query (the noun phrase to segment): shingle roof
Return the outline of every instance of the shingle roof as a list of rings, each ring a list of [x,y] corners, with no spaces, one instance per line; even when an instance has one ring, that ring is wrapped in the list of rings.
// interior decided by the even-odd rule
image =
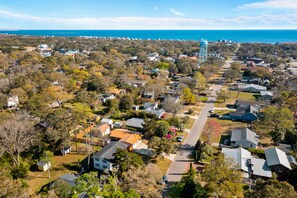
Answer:
[[[291,167],[287,157],[284,151],[281,150],[275,147],[274,148],[270,148],[265,150],[265,154],[268,166],[279,165],[281,165],[291,170]]]
[[[136,118],[130,118],[132,119],[128,119],[125,124],[125,126],[133,127],[137,128],[141,128],[142,130],[143,126],[142,124],[146,123],[144,121],[144,119]]]
[[[113,157],[114,152],[115,154],[118,148],[122,149],[126,149],[128,146],[128,145],[120,141],[113,141],[110,143],[101,150],[100,151],[95,153],[93,157],[96,158],[103,158],[107,160],[111,160],[115,157]]]
[[[257,145],[258,145],[259,137],[258,135],[249,129],[247,128],[239,128],[241,129],[237,128],[239,129],[233,129],[232,132],[231,137],[231,141],[242,141],[246,140],[251,142]]]
[[[132,144],[132,145],[137,142],[137,141],[141,139],[141,135],[138,133],[127,130],[121,129],[116,129],[111,132],[110,137],[116,138],[120,139],[120,141],[130,144]]]

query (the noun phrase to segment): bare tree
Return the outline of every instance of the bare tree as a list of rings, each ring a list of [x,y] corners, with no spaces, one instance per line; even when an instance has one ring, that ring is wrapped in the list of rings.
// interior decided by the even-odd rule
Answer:
[[[33,128],[33,123],[30,121],[29,116],[27,113],[16,113],[12,115],[12,119],[7,120],[2,123],[0,127],[0,153],[6,153],[12,158],[14,165],[15,166],[19,164],[20,162],[20,156],[21,152],[25,151],[30,148],[33,142],[35,135]]]
[[[170,96],[166,98],[162,103],[162,107],[168,112],[169,112],[173,113],[174,117],[179,111],[181,111],[183,107],[179,99],[178,99],[174,97]]]

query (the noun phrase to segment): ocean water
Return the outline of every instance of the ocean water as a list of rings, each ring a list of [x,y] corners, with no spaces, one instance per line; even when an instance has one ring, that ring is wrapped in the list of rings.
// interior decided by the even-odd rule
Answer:
[[[106,37],[122,37],[134,39],[139,39],[148,40],[146,39],[157,40],[159,39],[164,40],[195,40],[206,39],[210,41],[225,40],[230,40],[234,42],[249,42],[266,43],[289,42],[297,42],[297,30],[14,30],[6,31],[2,30],[0,34],[13,34],[20,35],[43,36],[59,36],[72,37],[83,36]]]

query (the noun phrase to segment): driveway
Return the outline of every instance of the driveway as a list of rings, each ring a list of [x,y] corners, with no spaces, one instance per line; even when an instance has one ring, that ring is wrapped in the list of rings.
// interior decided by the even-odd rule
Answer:
[[[217,95],[215,94],[222,88],[223,82],[222,80],[222,83],[218,85],[212,85],[212,89],[211,94],[206,103],[202,109],[198,118],[194,124],[190,132],[187,136],[186,139],[178,151],[171,165],[167,171],[166,175],[167,175],[169,181],[180,181],[182,177],[182,176],[186,171],[189,166],[193,161],[194,160],[189,158],[192,153],[193,149],[201,134],[205,125],[209,115],[208,111],[214,108],[214,103],[216,100]],[[231,66],[230,65],[231,61],[227,61],[223,68],[227,68]]]

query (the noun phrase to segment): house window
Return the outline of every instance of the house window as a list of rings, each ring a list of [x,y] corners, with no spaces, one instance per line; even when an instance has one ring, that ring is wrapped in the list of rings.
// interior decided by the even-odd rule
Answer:
[[[95,158],[95,161],[99,161],[99,159]]]
[[[100,164],[96,163],[95,162],[95,166],[100,167]]]
[[[102,161],[103,163],[107,163],[107,161],[103,159]]]
[[[103,165],[103,168],[106,169],[107,169],[107,166]]]

